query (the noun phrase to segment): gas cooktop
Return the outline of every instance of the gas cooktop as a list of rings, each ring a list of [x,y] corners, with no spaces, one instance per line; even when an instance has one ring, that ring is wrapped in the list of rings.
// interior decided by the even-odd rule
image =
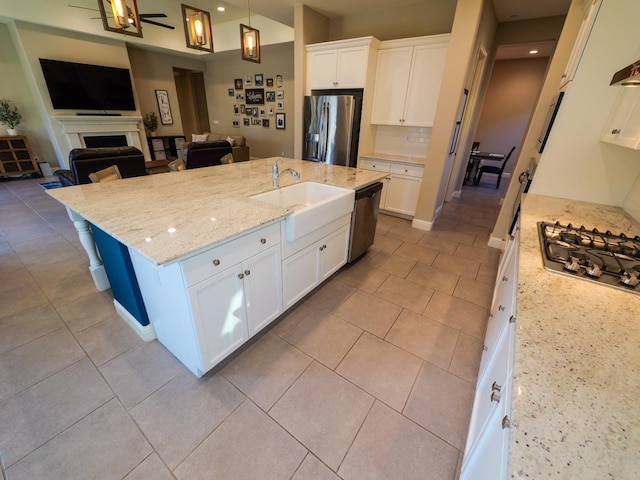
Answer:
[[[558,223],[538,222],[538,228],[544,266],[549,271],[560,273],[585,280],[640,294],[640,236],[628,237],[623,233],[616,235],[609,231],[600,232],[596,229],[589,230],[582,226],[578,228],[569,224],[565,226]]]

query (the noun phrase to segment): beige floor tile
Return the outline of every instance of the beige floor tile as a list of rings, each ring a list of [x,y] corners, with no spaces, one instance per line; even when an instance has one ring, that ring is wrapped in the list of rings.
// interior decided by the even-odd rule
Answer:
[[[461,379],[429,363],[425,363],[419,375],[404,412],[405,415],[459,450],[463,450],[473,403],[475,389],[472,383]]]
[[[61,278],[55,283],[52,282],[48,283],[40,284],[41,289],[54,306],[61,306],[90,294],[97,290],[88,269],[71,276],[65,276]]]
[[[176,478],[186,480],[207,480],[270,479],[289,479],[306,456],[307,450],[256,406],[247,400],[212,433],[196,449],[175,471]]]
[[[444,239],[461,244],[473,245],[474,241],[476,237],[474,234],[466,233],[453,230],[448,230],[439,232],[439,238]]]
[[[451,216],[442,216],[437,218],[433,226],[432,231],[434,232],[449,231],[453,230],[458,223],[461,220],[455,217]]]
[[[50,305],[44,305],[6,317],[0,317],[0,354],[4,353],[65,326],[55,311]]]
[[[301,321],[314,310],[303,300],[292,308],[293,309],[285,313],[285,315],[278,319],[268,331],[281,337],[285,335]]]
[[[91,362],[85,358],[1,403],[0,404],[0,448],[6,467],[11,465],[111,399],[113,394]]]
[[[410,225],[410,221],[406,219],[383,213],[379,213],[377,221],[377,226],[382,226],[387,229],[392,228],[396,226],[406,226]]]
[[[26,265],[40,265],[57,262],[67,259],[71,259],[77,256],[77,251],[65,238],[59,235],[54,234],[46,239],[46,244],[43,239],[36,239],[29,241],[23,242],[15,246],[14,249],[22,262]],[[55,250],[55,255],[50,254]]]
[[[77,333],[104,321],[115,318],[119,318],[114,306],[112,294],[107,295],[103,292],[95,291],[63,305],[58,306],[57,310],[62,319],[68,327],[73,333]]]
[[[459,337],[449,369],[450,372],[457,376],[474,384],[476,383],[482,352],[483,340],[461,333]]]
[[[404,406],[423,360],[379,338],[365,332],[336,369],[336,372],[397,411],[401,412]]]
[[[398,277],[405,278],[415,265],[417,263],[413,260],[404,258],[389,254],[384,252],[380,252],[368,262],[369,266],[373,267]]]
[[[402,310],[400,306],[364,292],[358,291],[349,298],[340,308],[335,311],[335,315],[350,323],[370,332],[381,338],[385,336]]]
[[[99,367],[101,372],[126,409],[132,408],[177,375],[185,372],[186,368],[157,341],[147,343],[141,342],[141,344]]]
[[[283,337],[286,341],[297,347],[303,352],[332,369],[336,367],[361,334],[363,330],[323,310],[317,310],[308,315]]]
[[[453,294],[454,296],[486,308],[490,308],[492,299],[493,288],[490,286],[474,280],[463,277],[461,277]]]
[[[0,356],[0,401],[5,399],[35,384],[56,372],[85,358],[85,354],[71,334],[64,327],[1,355]]]
[[[469,278],[475,279],[479,270],[481,264],[477,261],[459,257],[441,252],[436,258],[431,266],[444,270]]]
[[[431,299],[426,309],[424,310],[423,315],[439,322],[450,326],[476,338],[483,338],[488,315],[488,309],[470,302],[454,297],[436,292]]]
[[[75,334],[76,338],[93,361],[98,366],[102,365],[143,342],[128,324],[113,310],[111,315],[105,320],[82,331]]]
[[[346,480],[376,479],[431,480],[452,479],[455,471],[458,451],[432,434],[381,403],[376,402],[354,442],[338,472],[341,477]]]
[[[493,267],[497,267],[500,256],[500,250],[486,246],[486,241],[483,246],[466,245],[462,244],[456,249],[455,256],[461,257],[480,262],[483,264]]]
[[[273,334],[266,334],[236,358],[222,370],[221,374],[260,407],[267,412],[278,399],[310,364],[313,359]]]
[[[226,418],[245,400],[244,396],[221,375],[213,375],[198,379],[186,370],[133,408],[130,413],[137,424],[163,461],[173,470]]]
[[[379,235],[377,233],[374,239],[374,243],[370,248],[377,251],[383,251],[389,253],[393,253],[403,242],[400,240],[386,235]]]
[[[417,264],[407,277],[406,279],[449,295],[452,295],[460,278],[460,275],[430,266],[419,264]]]
[[[4,290],[0,296],[0,318],[13,315],[39,307],[45,306],[48,302],[47,297],[37,285],[30,278],[24,279],[26,284],[20,285]]]
[[[362,260],[352,265],[342,269],[338,275],[334,277],[351,286],[372,294],[381,284],[382,284],[389,274],[375,268],[370,267],[364,258]]]
[[[473,225],[468,223],[460,223],[455,227],[455,231],[467,233],[475,235],[485,235],[489,234],[491,229],[489,228],[477,225]]]
[[[404,243],[394,252],[394,256],[409,258],[426,265],[430,265],[439,253],[438,251],[422,245]]]
[[[309,453],[305,458],[302,464],[293,477],[292,480],[339,480],[339,477],[334,473],[311,453]]]
[[[458,246],[458,243],[448,239],[433,235],[429,235],[424,237],[418,244],[439,252],[443,252],[453,254]]]
[[[157,454],[153,453],[143,461],[130,473],[122,480],[173,480],[174,477],[160,459]]]
[[[273,418],[333,470],[337,469],[363,422],[373,402],[372,397],[327,368],[314,362],[275,405],[269,413]]]
[[[414,313],[404,310],[386,337],[385,340],[425,360],[445,369],[449,367],[457,342],[459,334],[457,330]]]
[[[434,290],[419,284],[391,275],[387,279],[378,289],[375,293],[376,296],[417,313],[422,313],[426,307],[434,292]]]
[[[355,287],[343,282],[339,279],[335,278],[325,284],[309,298],[305,301],[305,305],[313,308],[331,311],[337,308],[351,295],[356,291],[356,287]]]
[[[89,478],[112,479],[122,478],[151,453],[151,447],[115,398],[98,409],[8,469],[7,476],[12,480],[54,479],[81,480]]]
[[[481,264],[476,279],[479,282],[488,285],[493,288],[495,284],[497,272],[497,268],[483,264]]]
[[[410,223],[401,225],[397,225],[391,228],[386,234],[386,236],[398,239],[406,243],[411,243],[415,244],[419,242],[424,236],[424,231],[416,229],[411,227]]]

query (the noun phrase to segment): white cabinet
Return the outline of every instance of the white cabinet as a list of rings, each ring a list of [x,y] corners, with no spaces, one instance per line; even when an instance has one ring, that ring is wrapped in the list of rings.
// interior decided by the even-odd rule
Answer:
[[[421,182],[424,171],[424,166],[416,164],[408,164],[386,160],[382,160],[366,157],[361,157],[360,162],[360,168],[388,173],[387,177],[382,180],[383,186],[379,208],[382,210],[408,216],[414,216],[420,189]]]
[[[626,147],[637,150],[640,149],[640,88],[628,88],[618,87],[620,91],[618,98],[602,133],[600,139],[602,141]]]
[[[583,53],[597,15],[602,0],[583,0],[582,8],[583,12],[583,19],[570,56],[561,79],[560,88],[564,87],[568,82],[573,80],[574,75]]]
[[[438,35],[398,41],[381,42],[378,58],[371,120],[371,124],[414,126],[430,127],[433,123],[447,54],[449,35]]]
[[[366,83],[369,60],[370,48],[378,43],[373,37],[365,37],[357,39],[307,45],[307,91],[315,89],[331,89],[364,88]]]
[[[290,307],[343,266],[347,262],[350,225],[345,225],[307,246],[289,257],[284,259],[282,263],[283,275],[283,286],[284,308],[286,309]]]

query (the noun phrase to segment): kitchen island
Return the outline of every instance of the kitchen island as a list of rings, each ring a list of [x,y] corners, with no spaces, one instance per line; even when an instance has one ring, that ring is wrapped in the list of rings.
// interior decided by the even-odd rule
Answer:
[[[248,162],[77,186],[48,191],[55,198],[65,205],[76,223],[88,222],[101,230],[128,249],[128,258],[150,320],[152,335],[145,329],[141,335],[146,339],[156,338],[198,377],[204,374],[344,265],[347,258],[353,194],[347,207],[332,216],[307,215],[307,230],[292,239],[289,219],[302,217],[307,205],[283,206],[258,200],[250,197],[273,190],[272,166],[278,160],[280,168],[279,186],[284,187],[297,181],[285,172],[289,168],[299,171],[301,181],[314,182],[354,190],[374,182],[382,177],[380,173],[290,159],[271,158]],[[138,326],[114,299],[117,310],[140,333]]]
[[[523,204],[521,224],[514,370],[511,419],[511,433],[508,471],[510,478],[614,479],[636,479],[640,468],[640,295],[546,271],[543,267],[536,223],[540,221],[567,223],[632,235],[640,235],[640,225],[620,208],[529,194]]]

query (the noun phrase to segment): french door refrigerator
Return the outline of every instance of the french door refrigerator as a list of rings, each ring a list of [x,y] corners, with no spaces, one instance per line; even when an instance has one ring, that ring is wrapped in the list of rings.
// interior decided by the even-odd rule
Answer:
[[[306,96],[304,104],[304,126],[303,159],[318,162],[353,167],[357,165],[358,144],[362,103],[362,98],[350,95],[320,95],[316,96]]]

